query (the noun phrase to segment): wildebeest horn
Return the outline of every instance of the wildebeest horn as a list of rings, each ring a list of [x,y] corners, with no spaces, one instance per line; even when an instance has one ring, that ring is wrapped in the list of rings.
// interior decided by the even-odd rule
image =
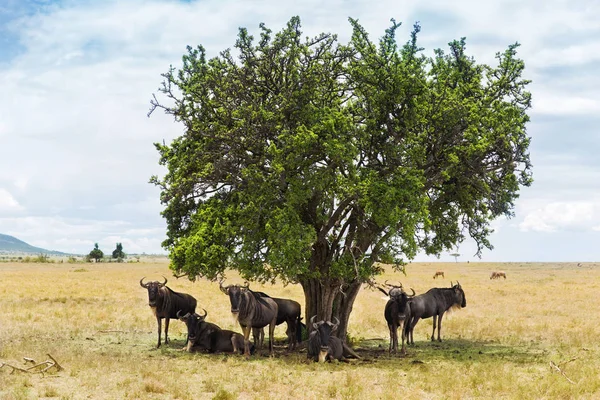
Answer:
[[[163,276],[164,280],[164,283],[160,284],[159,283],[159,287],[164,287],[167,283],[167,278]]]
[[[245,281],[243,286],[239,286],[242,288],[249,289],[249,282],[247,281]]]
[[[228,288],[231,286],[229,285],[225,287],[224,288],[222,284],[223,280],[224,279],[220,279],[219,281],[219,285],[220,289],[224,294],[228,295]]]
[[[414,297],[416,294],[416,293],[413,288],[410,288],[413,293],[410,297]]]
[[[315,315],[311,317],[310,322],[312,324],[315,329],[317,329],[317,325],[314,321],[314,320],[316,317],[316,315]]]
[[[207,315],[207,311],[206,310],[202,308],[203,312],[204,310],[204,315],[200,316],[203,320]]]
[[[148,287],[148,284],[144,284],[143,281],[143,279],[146,277],[144,277],[140,279],[140,283],[141,287],[146,288]]]
[[[334,317],[337,322],[333,325],[332,330],[333,331],[335,331],[339,325],[340,322],[338,318],[336,317]]]
[[[457,281],[456,280],[457,285],[455,285],[459,288],[461,288],[461,286],[459,282]]]
[[[177,318],[181,320],[182,318],[186,318],[187,317],[189,313],[185,313],[187,314],[182,316],[180,315],[181,311],[182,310],[178,310],[176,314]]]

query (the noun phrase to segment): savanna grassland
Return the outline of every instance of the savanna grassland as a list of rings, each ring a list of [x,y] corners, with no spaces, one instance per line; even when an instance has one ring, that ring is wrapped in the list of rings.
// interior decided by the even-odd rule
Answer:
[[[553,263],[414,263],[407,266],[407,276],[389,271],[378,279],[399,281],[421,293],[432,287],[448,286],[458,279],[466,292],[467,308],[445,315],[442,330],[443,343],[430,342],[432,319],[420,321],[415,330],[415,346],[409,347],[407,356],[387,355],[388,331],[383,315],[385,302],[380,292],[364,287],[356,300],[349,327],[352,344],[363,359],[344,363],[317,364],[307,362],[305,349],[289,354],[284,349],[285,327],[276,328],[276,355],[273,359],[258,354],[247,361],[240,356],[180,352],[185,340],[185,324],[172,320],[170,330],[171,343],[156,350],[156,321],[147,304],[147,293],[138,283],[142,276],[158,280],[165,274],[172,289],[189,293],[197,298],[199,307],[208,310],[207,320],[228,329],[240,330],[230,315],[228,299],[219,290],[218,284],[202,280],[195,282],[173,278],[165,261],[128,264],[46,264],[0,263],[0,362],[23,367],[23,356],[43,362],[49,353],[64,367],[63,371],[43,374],[11,373],[12,369],[6,366],[0,369],[0,399],[120,399],[124,398],[199,399],[286,399],[290,398],[375,399],[467,399],[471,398],[502,399],[600,399],[600,301],[600,264]],[[300,286],[251,285],[274,296],[292,298],[304,303]],[[489,280],[491,270],[506,270],[507,279]],[[445,278],[432,279],[435,270],[444,270]],[[550,366],[551,361],[559,366],[564,375]],[[227,283],[242,283],[232,275]]]

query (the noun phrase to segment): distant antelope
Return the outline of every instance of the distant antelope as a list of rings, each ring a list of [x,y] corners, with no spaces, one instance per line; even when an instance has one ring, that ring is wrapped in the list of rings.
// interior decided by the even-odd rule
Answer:
[[[433,279],[436,279],[436,277],[441,276],[443,279],[445,276],[443,271],[436,271],[433,277]]]
[[[506,278],[506,273],[503,271],[493,271],[490,277],[490,279],[499,279],[500,277],[504,277],[505,280]]]

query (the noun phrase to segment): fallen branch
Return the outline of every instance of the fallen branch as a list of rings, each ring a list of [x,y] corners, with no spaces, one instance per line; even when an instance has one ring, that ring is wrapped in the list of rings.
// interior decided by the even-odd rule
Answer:
[[[566,374],[559,368],[559,366],[552,361],[550,361],[550,366],[555,369],[564,376],[567,381],[572,384],[576,384],[572,380],[568,378]],[[574,360],[570,360],[568,362],[572,361]]]
[[[4,362],[0,363],[0,369],[6,366],[12,368],[11,374],[17,371],[25,373],[41,373],[42,375],[49,370],[54,367],[56,368],[57,372],[64,369],[56,360],[56,359],[49,354],[46,355],[51,359],[38,363],[36,363],[34,359],[27,357],[23,357],[25,363],[33,363],[34,365],[27,368],[23,368],[12,365]],[[45,367],[41,370],[40,367]]]

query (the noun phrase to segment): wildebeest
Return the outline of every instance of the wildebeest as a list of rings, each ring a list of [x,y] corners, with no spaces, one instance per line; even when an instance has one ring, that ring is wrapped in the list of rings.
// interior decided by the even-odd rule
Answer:
[[[406,332],[408,342],[414,345],[413,332],[414,328],[418,321],[426,318],[433,317],[433,330],[431,338],[433,342],[437,324],[438,332],[438,341],[441,341],[441,327],[442,318],[445,312],[452,307],[462,308],[466,307],[466,297],[461,286],[458,281],[457,284],[453,285],[449,288],[432,288],[425,293],[416,296],[411,299],[410,312],[411,310],[410,324],[406,324]]]
[[[320,362],[335,360],[343,360],[347,357],[351,357],[360,358],[354,351],[344,344],[340,338],[332,335],[339,325],[339,321],[336,317],[336,324],[329,321],[323,321],[315,322],[316,315],[309,320],[314,330],[309,334],[307,350],[307,357],[315,361]]]
[[[288,338],[288,350],[293,350],[298,343],[302,341],[301,330],[301,305],[297,302],[291,299],[275,298],[272,297],[263,292],[259,292],[248,289],[251,292],[260,297],[267,297],[273,299],[277,305],[278,309],[276,325],[279,325],[286,321],[287,325],[286,333]],[[262,347],[264,336],[264,328],[253,328],[253,333],[255,345]]]
[[[388,325],[390,336],[389,352],[397,352],[398,348],[398,329],[402,324],[401,337],[402,345],[401,350],[402,354],[406,354],[405,343],[405,336],[406,326],[410,319],[411,313],[410,299],[416,295],[412,288],[412,296],[407,294],[403,289],[401,284],[400,286],[388,284],[386,280],[385,285],[391,288],[388,292],[384,288],[376,287],[381,291],[389,298],[384,310],[384,316]]]
[[[503,271],[493,271],[490,277],[490,279],[499,279],[500,277],[504,277],[505,280],[506,278],[506,273]]]
[[[262,328],[269,325],[269,352],[273,356],[274,333],[278,312],[278,307],[276,302],[270,297],[262,297],[254,294],[249,289],[247,283],[245,286],[235,285],[222,286],[222,282],[219,282],[220,288],[222,292],[229,296],[231,307],[231,311],[236,317],[242,329],[244,337],[244,353],[246,357],[250,356],[249,336],[252,328]]]
[[[443,279],[445,276],[443,271],[436,271],[434,274],[433,279],[436,279],[436,277],[441,276]]]
[[[184,315],[180,312],[177,313],[179,319],[186,323],[188,333],[186,350],[190,353],[194,347],[213,353],[217,352],[242,353],[244,348],[244,338],[241,334],[228,330],[221,329],[218,325],[205,321],[208,312],[204,308],[204,315],[200,315],[196,313],[187,313]],[[252,344],[249,352],[254,353],[254,347]]]
[[[140,281],[140,286],[148,290],[149,305],[157,319],[158,327],[158,340],[157,347],[161,346],[161,320],[165,318],[165,344],[168,344],[168,334],[169,322],[171,318],[176,319],[178,310],[184,313],[194,313],[197,303],[196,299],[189,294],[176,292],[166,286],[168,280],[163,276],[165,282],[151,281],[143,284],[144,276]]]

